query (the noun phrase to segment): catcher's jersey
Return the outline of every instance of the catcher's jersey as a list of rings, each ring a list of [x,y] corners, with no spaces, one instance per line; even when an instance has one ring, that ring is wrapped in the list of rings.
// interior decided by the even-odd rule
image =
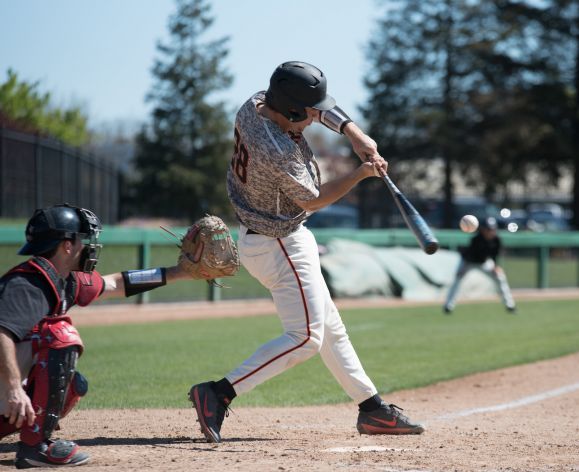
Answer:
[[[278,238],[284,237],[295,231],[309,214],[293,202],[296,200],[308,201],[318,197],[321,182],[318,165],[308,144],[302,135],[292,136],[286,133],[274,122],[258,114],[256,106],[265,100],[265,92],[258,92],[245,103],[237,113],[234,132],[235,147],[227,177],[228,196],[241,223],[258,233]]]

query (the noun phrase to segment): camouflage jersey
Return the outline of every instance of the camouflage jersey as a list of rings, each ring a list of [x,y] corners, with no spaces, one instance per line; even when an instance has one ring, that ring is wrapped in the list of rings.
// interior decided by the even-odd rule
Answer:
[[[265,100],[265,92],[258,92],[241,107],[236,116],[234,135],[235,139],[235,147],[227,177],[228,196],[241,223],[255,232],[272,237],[279,238],[284,237],[295,231],[309,214],[296,204],[295,200],[308,201],[318,197],[321,182],[318,165],[308,144],[302,135],[291,135],[285,132],[274,122],[258,114],[256,106]]]

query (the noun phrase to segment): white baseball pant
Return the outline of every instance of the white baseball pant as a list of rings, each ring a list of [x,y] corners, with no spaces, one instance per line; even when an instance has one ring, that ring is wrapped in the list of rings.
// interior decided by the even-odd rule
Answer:
[[[241,261],[250,274],[270,291],[284,330],[283,334],[263,345],[250,357],[226,376],[238,395],[249,391],[263,382],[306,360],[319,352],[325,364],[345,391],[356,403],[360,403],[376,394],[377,390],[365,372],[351,343],[338,311],[332,300],[321,271],[317,244],[314,236],[304,225],[285,238],[274,238],[257,234],[247,234],[247,227],[240,226],[238,246]]]

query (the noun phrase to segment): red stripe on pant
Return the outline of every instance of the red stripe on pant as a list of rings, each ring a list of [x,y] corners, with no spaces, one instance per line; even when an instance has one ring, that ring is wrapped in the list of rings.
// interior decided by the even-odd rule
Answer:
[[[303,288],[298,274],[280,238],[276,238],[296,278],[299,287],[304,309],[306,319],[307,335],[306,339],[298,345],[282,353],[271,359],[256,369],[232,383],[233,386],[249,377],[267,366],[273,362],[301,347],[309,341],[311,333],[310,328],[309,313]]]

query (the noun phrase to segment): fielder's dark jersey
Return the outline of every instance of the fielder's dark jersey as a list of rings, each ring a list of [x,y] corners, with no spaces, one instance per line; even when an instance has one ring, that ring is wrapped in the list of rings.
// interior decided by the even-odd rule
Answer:
[[[470,240],[470,245],[462,250],[462,255],[465,261],[472,263],[477,263],[482,264],[489,258],[494,260],[495,262],[501,248],[501,242],[499,237],[497,236],[487,241],[480,232]]]
[[[0,326],[11,332],[16,340],[20,341],[45,317],[52,314],[57,300],[54,291],[45,277],[41,273],[18,272],[5,274],[0,280]],[[73,276],[80,285],[78,293],[71,298],[80,306],[84,306],[91,302],[101,294],[104,287],[102,278],[98,272],[94,271],[91,278],[95,282],[91,285],[86,285],[88,274],[71,273],[68,279],[61,279],[58,284],[57,289],[61,290],[66,286],[71,287]]]
[[[264,92],[258,92],[241,107],[236,116],[234,135],[235,139],[235,149],[227,176],[227,186],[229,198],[241,223],[258,233],[274,237],[284,237],[295,231],[309,215],[294,200],[307,201],[319,197],[320,178],[318,165],[308,144],[303,136],[291,136],[283,131],[276,123],[258,114],[256,106],[265,100]]]

